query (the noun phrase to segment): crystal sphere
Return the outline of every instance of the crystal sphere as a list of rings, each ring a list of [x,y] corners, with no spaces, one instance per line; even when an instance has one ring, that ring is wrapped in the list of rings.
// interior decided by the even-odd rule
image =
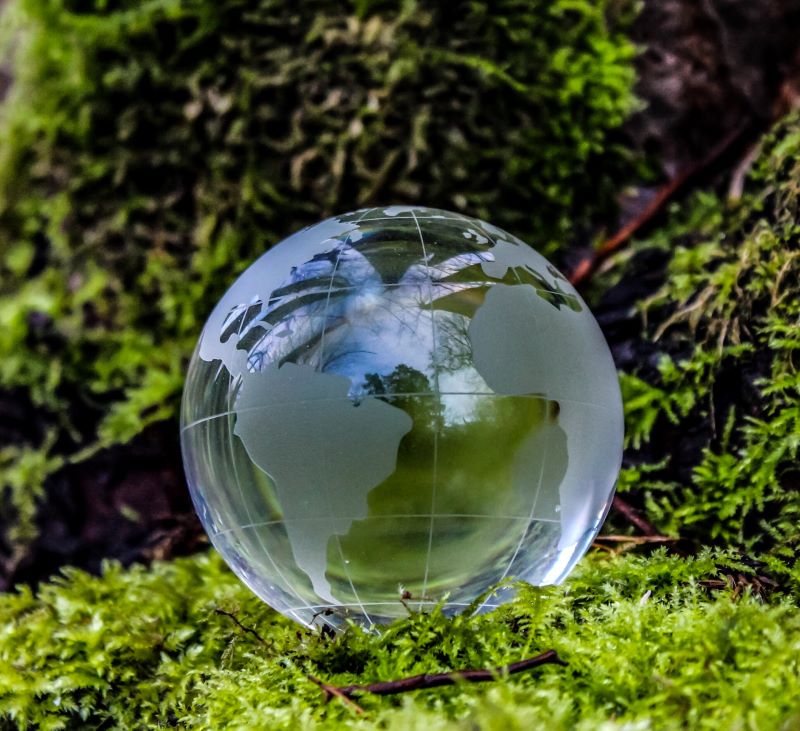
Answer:
[[[488,610],[511,597],[512,587],[481,597],[494,584],[514,577],[537,585],[561,582],[590,545],[609,508],[621,461],[623,424],[620,390],[610,352],[597,323],[573,287],[537,252],[510,234],[483,221],[436,209],[399,206],[357,211],[329,219],[294,234],[265,253],[239,277],[210,314],[189,367],[181,411],[183,456],[194,504],[213,544],[240,578],[272,607],[306,625],[324,622],[338,628],[348,617],[367,626],[443,603],[445,613]]]

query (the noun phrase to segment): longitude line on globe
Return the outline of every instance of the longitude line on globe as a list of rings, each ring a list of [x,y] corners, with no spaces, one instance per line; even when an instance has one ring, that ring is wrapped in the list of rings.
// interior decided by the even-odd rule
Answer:
[[[347,246],[350,240],[351,235],[349,232],[339,251],[331,274],[323,315],[323,327],[320,339],[319,352],[319,370],[323,373],[324,363],[324,349],[328,323],[327,322],[329,308],[334,279],[337,271],[343,248]],[[334,537],[345,574],[350,585],[353,595],[370,627],[374,624],[358,594],[351,576],[338,533],[334,533]],[[333,513],[333,505],[329,491],[326,486],[325,493],[330,512]],[[355,223],[360,222],[373,209],[369,207]],[[323,451],[323,462],[327,473],[327,452]]]
[[[230,455],[233,467],[235,482],[238,488],[241,500],[250,523],[254,522],[253,516],[248,502],[244,494],[243,484],[239,473],[237,461],[235,457],[234,432],[230,427],[227,431],[228,444],[230,451]],[[288,595],[298,599],[302,599],[292,589],[292,584],[285,576],[267,548],[260,533],[256,532],[257,541],[260,547],[267,559],[272,565],[277,575],[284,584],[286,593]],[[232,406],[233,392],[234,394],[233,382],[228,392],[228,416],[236,413]],[[246,319],[243,317],[237,331],[237,337],[241,335],[242,328]]]
[[[509,561],[508,565],[503,573],[496,583],[502,582],[508,574],[524,542],[528,531],[534,520],[534,514],[539,495],[541,491],[544,475],[545,466],[547,454],[547,442],[546,440],[542,456],[537,486],[532,502],[530,512],[526,524],[522,529],[521,535],[518,543]],[[475,610],[474,614],[478,615],[487,603],[492,594],[489,594],[481,605]],[[549,520],[545,522],[557,522]]]
[[[545,451],[542,460],[537,488],[535,492],[527,522],[521,533],[520,539],[511,558],[507,567],[496,584],[502,582],[508,574],[524,542],[527,533],[533,520],[533,515],[538,497],[541,490],[545,462],[547,451],[545,446]],[[492,595],[490,593],[473,614],[478,615],[482,609],[487,606],[487,602]],[[524,284],[516,268],[512,266],[512,272],[520,285]],[[492,244],[493,247],[498,245],[496,241],[484,227],[484,233]],[[541,398],[546,401],[553,400],[543,396]],[[545,522],[558,522],[553,520],[549,520]]]
[[[267,548],[260,534],[256,533],[258,543],[264,554],[272,565],[277,574],[286,585],[287,594],[294,594],[299,598],[291,589],[291,584],[285,576]],[[251,525],[255,527],[269,525],[276,522],[270,521],[257,523],[253,521],[253,517],[248,503],[244,497],[242,485],[239,475],[236,460],[233,460],[234,474],[247,515]],[[285,610],[293,615],[302,625],[307,623],[297,614],[297,610],[305,608],[313,612],[312,607],[306,606]],[[228,410],[225,415],[236,413],[232,408],[232,402],[233,388],[228,393]],[[232,431],[229,430],[228,436],[232,457],[234,449]],[[328,301],[330,297],[330,291],[335,273],[335,266],[329,284]],[[240,335],[244,322],[244,317],[238,328],[237,335]],[[322,618],[325,623],[332,627],[332,623],[323,616]],[[201,420],[186,426],[193,426]],[[369,213],[369,208],[361,217]],[[336,264],[338,266],[338,256]]]
[[[422,231],[413,209],[411,213],[418,231],[422,250],[423,258],[428,276],[429,298],[429,304],[431,315],[432,341],[433,352],[432,356],[433,362],[434,388],[438,404],[437,415],[441,410],[441,396],[438,375],[438,368],[436,363],[437,343],[433,299],[433,288],[431,271],[426,248]],[[423,581],[418,611],[421,611],[423,601],[426,597],[432,548],[438,472],[438,423],[434,427],[433,444],[433,473],[432,480],[431,513],[428,544]]]

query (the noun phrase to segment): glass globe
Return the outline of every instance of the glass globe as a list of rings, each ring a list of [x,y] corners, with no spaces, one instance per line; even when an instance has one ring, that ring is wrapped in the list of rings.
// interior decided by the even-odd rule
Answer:
[[[610,352],[595,319],[566,279],[533,249],[501,229],[469,217],[435,209],[397,206],[356,211],[306,228],[270,249],[241,275],[210,314],[190,364],[182,405],[182,449],[193,501],[212,542],[242,580],[272,607],[304,624],[325,622],[336,628],[349,618],[368,626],[444,603],[444,612],[485,611],[510,598],[511,588],[475,602],[490,586],[513,577],[539,585],[561,582],[590,545],[608,511],[621,461],[623,423],[620,391]]]

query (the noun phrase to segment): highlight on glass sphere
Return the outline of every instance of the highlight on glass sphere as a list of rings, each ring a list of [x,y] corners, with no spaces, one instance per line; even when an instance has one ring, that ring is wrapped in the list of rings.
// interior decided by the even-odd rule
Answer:
[[[260,597],[282,613],[306,625],[323,622],[337,628],[350,619],[367,627],[407,615],[407,608],[424,611],[442,602],[446,614],[460,613],[498,582],[514,578],[541,585],[561,582],[590,545],[608,512],[621,461],[623,430],[621,398],[614,363],[597,323],[571,284],[539,254],[514,236],[486,222],[438,209],[396,206],[361,210],[331,218],[288,237],[252,264],[233,284],[210,315],[189,366],[181,413],[183,455],[194,504],[211,540],[237,575]],[[472,611],[488,611],[514,595],[508,586],[473,604]]]

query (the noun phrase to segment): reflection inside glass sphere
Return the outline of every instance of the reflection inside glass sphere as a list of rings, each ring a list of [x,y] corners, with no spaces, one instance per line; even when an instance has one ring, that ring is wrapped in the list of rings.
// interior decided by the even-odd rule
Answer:
[[[622,409],[614,365],[595,320],[564,277],[526,244],[485,222],[436,209],[398,207],[357,211],[307,228],[275,246],[241,275],[210,315],[190,365],[182,410],[182,445],[195,506],[213,542],[243,581],[275,608],[308,625],[316,617],[335,626],[348,617],[367,625],[405,615],[401,595],[421,610],[443,600],[447,612],[461,611],[492,584],[512,576],[538,584],[560,582],[591,543],[608,509],[622,454]],[[508,598],[510,590],[502,590],[478,607],[482,611]]]

